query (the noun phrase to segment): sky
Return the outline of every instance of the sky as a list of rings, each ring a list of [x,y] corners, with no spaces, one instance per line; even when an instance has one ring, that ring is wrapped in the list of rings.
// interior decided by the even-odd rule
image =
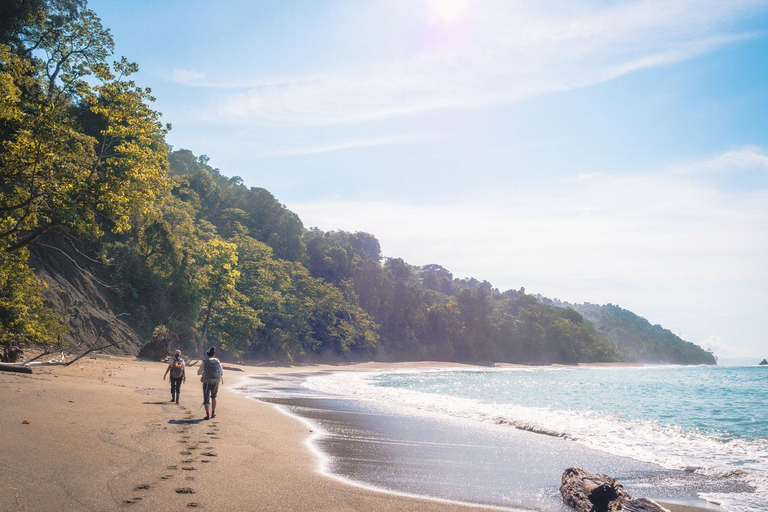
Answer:
[[[240,176],[246,185],[266,188],[310,227],[370,232],[379,239],[385,257],[401,257],[413,265],[441,264],[458,276],[487,280],[500,290],[515,288],[565,301],[618,304],[716,353],[722,360],[768,358],[768,2],[749,0],[590,0],[460,0],[312,1],[92,0],[89,4],[113,32],[117,54],[140,63],[139,84],[151,87],[164,121],[173,124],[168,143],[207,156],[226,176]]]

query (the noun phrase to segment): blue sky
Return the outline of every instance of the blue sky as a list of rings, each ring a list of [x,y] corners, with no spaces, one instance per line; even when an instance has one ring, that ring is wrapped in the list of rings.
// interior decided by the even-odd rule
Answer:
[[[459,277],[486,279],[500,289],[519,288],[572,302],[616,303],[715,351],[720,357],[768,357],[768,7],[767,1],[547,1],[527,2],[482,0],[336,1],[98,1],[89,2],[115,36],[117,52],[141,64],[139,82],[152,88],[165,121],[174,124],[169,143],[207,156],[225,175],[240,175],[247,185],[268,188],[310,227],[370,231],[380,239],[384,255],[401,257],[413,264],[440,263]]]

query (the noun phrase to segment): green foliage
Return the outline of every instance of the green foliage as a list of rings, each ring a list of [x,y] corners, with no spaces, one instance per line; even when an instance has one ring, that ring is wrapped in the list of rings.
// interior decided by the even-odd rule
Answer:
[[[153,100],[148,89],[142,89],[126,78],[137,70],[137,66],[123,59],[110,66],[107,61],[113,50],[113,39],[92,10],[69,3],[67,10],[52,2],[29,18],[12,45],[0,45],[0,209],[0,244],[5,251],[24,248],[46,232],[59,228],[82,234],[99,235],[106,224],[114,233],[131,229],[130,217],[137,213],[144,214],[154,209],[165,187],[167,148],[163,139],[167,130],[159,121],[159,114],[147,105]]]
[[[570,363],[628,359],[679,362],[707,360],[697,348],[619,308],[564,307],[526,294],[524,288],[499,292],[489,282],[456,278],[440,265],[413,266],[398,258],[382,258],[380,244],[372,234],[305,229],[300,219],[265,189],[245,186],[239,176],[228,178],[209,165],[209,158],[184,149],[169,154],[164,138],[168,128],[153,109],[151,92],[129,79],[138,66],[124,59],[108,64],[114,44],[110,33],[83,0],[16,0],[0,21],[0,316],[0,341],[52,342],[62,330],[42,303],[41,284],[27,265],[27,246],[54,232],[75,234],[97,259],[111,262],[100,274],[116,284],[117,306],[130,312],[132,325],[147,337],[171,333],[192,349],[216,342],[225,356],[294,360],[328,358],[439,359],[461,361],[557,362]]]
[[[13,343],[25,343],[46,344],[56,342],[65,330],[53,313],[45,307],[42,296],[42,289],[45,285],[37,277],[27,264],[29,254],[25,249],[11,253],[0,251],[0,345],[7,346]]]
[[[653,325],[645,319],[629,311],[612,304],[600,305],[585,303],[571,306],[594,324],[605,337],[615,341],[620,349],[623,360],[633,362],[679,364],[716,364],[716,359],[713,354],[690,342],[685,341],[660,325]]]
[[[98,237],[106,229],[114,233],[130,230],[133,216],[152,213],[165,193],[167,147],[163,139],[168,128],[160,125],[159,114],[148,106],[153,99],[148,89],[142,89],[126,78],[138,68],[124,59],[110,65],[107,60],[113,52],[113,39],[94,12],[79,0],[21,0],[6,8],[9,18],[0,23],[0,274],[4,275],[5,296],[2,338],[22,342],[53,342],[63,330],[43,304],[39,282],[27,265],[27,247],[47,233],[59,232]]]

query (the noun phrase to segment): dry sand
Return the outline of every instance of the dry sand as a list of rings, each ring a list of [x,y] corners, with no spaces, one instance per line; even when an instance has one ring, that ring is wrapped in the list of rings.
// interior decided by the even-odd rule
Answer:
[[[126,358],[101,356],[72,366],[36,368],[33,375],[0,372],[2,450],[0,454],[0,511],[34,511],[179,510],[193,508],[221,511],[464,511],[482,508],[402,496],[349,485],[316,472],[317,460],[304,441],[311,435],[305,424],[264,403],[257,402],[226,388],[220,391],[217,418],[204,422],[199,380],[193,367],[181,392],[181,405],[170,403],[169,383],[161,379],[167,365]],[[355,370],[415,366],[366,364],[340,367],[317,366],[311,369]],[[307,371],[307,368],[258,368],[246,368],[248,372],[268,373]],[[225,371],[226,384],[232,386],[243,373]]]

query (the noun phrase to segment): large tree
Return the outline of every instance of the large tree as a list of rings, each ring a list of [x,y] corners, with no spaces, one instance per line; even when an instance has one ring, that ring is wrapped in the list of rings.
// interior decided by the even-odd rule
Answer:
[[[113,53],[113,39],[93,11],[76,2],[51,2],[27,14],[22,26],[8,44],[0,44],[0,215],[0,248],[13,252],[35,242],[40,236],[57,228],[84,234],[99,234],[105,226],[116,232],[129,229],[132,214],[151,210],[166,186],[167,147],[163,139],[168,128],[160,123],[159,114],[150,107],[150,90],[139,87],[127,78],[137,70],[137,65],[122,59],[110,65],[107,60]]]
[[[0,25],[0,253],[0,302],[0,341],[53,341],[60,332],[44,311],[40,291],[43,285],[27,266],[28,246],[39,242],[42,235],[55,232],[97,236],[108,230],[117,233],[130,230],[133,217],[153,210],[166,189],[167,147],[163,138],[169,127],[160,124],[160,114],[151,108],[151,93],[128,78],[138,67],[124,59],[109,64],[114,45],[110,32],[83,0],[18,0],[3,8],[6,17]]]

